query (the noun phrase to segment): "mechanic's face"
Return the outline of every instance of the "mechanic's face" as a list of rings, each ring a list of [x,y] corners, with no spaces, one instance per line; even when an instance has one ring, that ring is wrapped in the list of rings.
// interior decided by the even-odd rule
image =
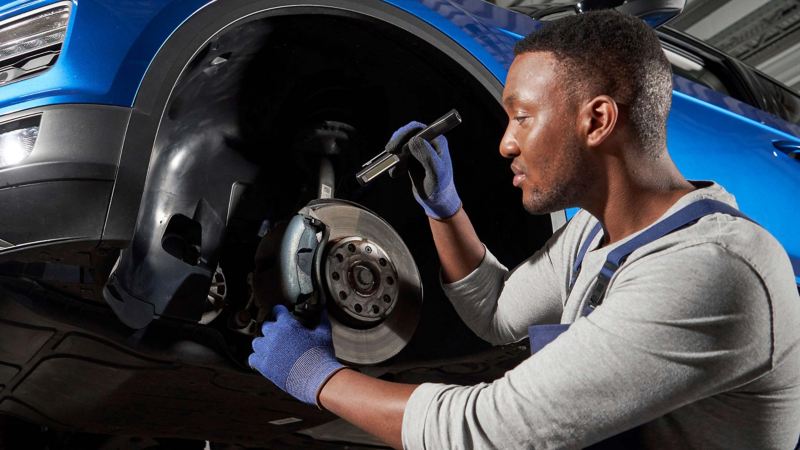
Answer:
[[[536,214],[548,213],[577,205],[581,195],[586,192],[590,175],[585,153],[585,146],[578,136],[577,127],[577,105],[569,99],[561,85],[567,80],[559,79],[556,59],[551,53],[535,52],[518,55],[509,70],[503,95],[504,108],[509,118],[509,122],[500,144],[500,154],[512,160],[513,184],[522,190],[524,207],[529,213]]]

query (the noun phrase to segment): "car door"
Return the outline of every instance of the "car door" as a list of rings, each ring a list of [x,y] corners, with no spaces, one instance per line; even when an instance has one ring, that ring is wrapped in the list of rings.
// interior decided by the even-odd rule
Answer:
[[[661,36],[665,51],[675,71],[672,109],[668,122],[668,145],[672,156],[679,168],[687,178],[717,181],[734,194],[741,210],[767,229],[780,241],[789,255],[798,284],[800,284],[800,239],[794,227],[800,220],[800,211],[796,207],[796,194],[800,189],[800,161],[795,157],[800,146],[800,126],[757,108],[752,105],[763,106],[759,99],[767,98],[774,102],[774,94],[758,85],[744,83],[745,76],[737,71],[737,66],[717,55],[689,45],[676,45],[675,39],[665,39]]]

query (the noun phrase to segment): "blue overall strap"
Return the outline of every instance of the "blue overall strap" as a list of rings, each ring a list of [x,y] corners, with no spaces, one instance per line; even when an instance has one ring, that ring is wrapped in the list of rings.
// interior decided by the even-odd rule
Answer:
[[[570,324],[545,324],[530,326],[528,330],[531,355],[539,351],[568,329]],[[583,260],[591,245],[595,238],[602,229],[602,225],[598,222],[590,231],[579,250],[575,260],[569,286],[569,291],[571,291],[581,270]],[[590,312],[588,308],[584,310],[582,315],[586,315]]]
[[[704,199],[688,205],[647,229],[634,238],[611,251],[607,257],[606,261],[597,277],[589,299],[588,306],[582,310],[581,315],[585,316],[591,313],[602,301],[609,283],[615,272],[635,250],[656,240],[670,233],[695,222],[704,216],[715,213],[723,213],[736,217],[740,217],[756,223],[736,209],[720,201]],[[536,353],[555,339],[569,328],[570,324],[548,324],[529,326],[528,331],[530,341],[531,353]],[[579,250],[574,266],[570,287],[571,290],[581,269],[582,262],[592,242],[601,229],[599,222],[591,231]]]
[[[573,266],[573,270],[569,286],[569,292],[573,288],[581,269],[583,260],[593,240],[602,229],[602,225],[598,222],[592,229],[580,248],[574,263]]]
[[[598,275],[589,300],[589,305],[592,309],[601,303],[607,287],[611,279],[619,267],[625,262],[629,255],[639,248],[648,244],[670,233],[695,222],[704,216],[715,213],[721,213],[755,222],[735,208],[725,203],[716,200],[704,199],[689,204],[661,221],[648,228],[634,238],[611,251],[608,255],[606,261]]]
[[[535,354],[563,333],[569,328],[570,324],[544,324],[540,325],[528,326],[528,334],[531,354]]]

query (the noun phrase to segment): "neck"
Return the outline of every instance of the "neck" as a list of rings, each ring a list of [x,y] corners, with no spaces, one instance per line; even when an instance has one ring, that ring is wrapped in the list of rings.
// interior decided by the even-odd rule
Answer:
[[[644,157],[629,158],[613,157],[606,161],[608,177],[599,185],[595,187],[596,198],[583,207],[603,224],[605,235],[603,245],[612,244],[651,225],[671,207],[678,199],[695,189],[679,172],[665,150],[660,158]]]

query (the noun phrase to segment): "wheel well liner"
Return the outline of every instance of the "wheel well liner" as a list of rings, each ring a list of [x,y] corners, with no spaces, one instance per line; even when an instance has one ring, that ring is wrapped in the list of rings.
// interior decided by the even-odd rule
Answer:
[[[301,6],[293,5],[291,1],[228,0],[211,4],[197,12],[178,29],[163,46],[152,62],[142,82],[134,103],[103,233],[103,240],[107,242],[127,242],[133,235],[151,156],[161,120],[176,85],[189,64],[211,39],[233,26],[273,16],[319,13],[357,17],[380,21],[403,29],[445,53],[484,86],[491,95],[498,100],[503,86],[479,61],[462,47],[433,26],[410,14],[388,4],[380,3],[367,5],[353,0],[320,0]]]

